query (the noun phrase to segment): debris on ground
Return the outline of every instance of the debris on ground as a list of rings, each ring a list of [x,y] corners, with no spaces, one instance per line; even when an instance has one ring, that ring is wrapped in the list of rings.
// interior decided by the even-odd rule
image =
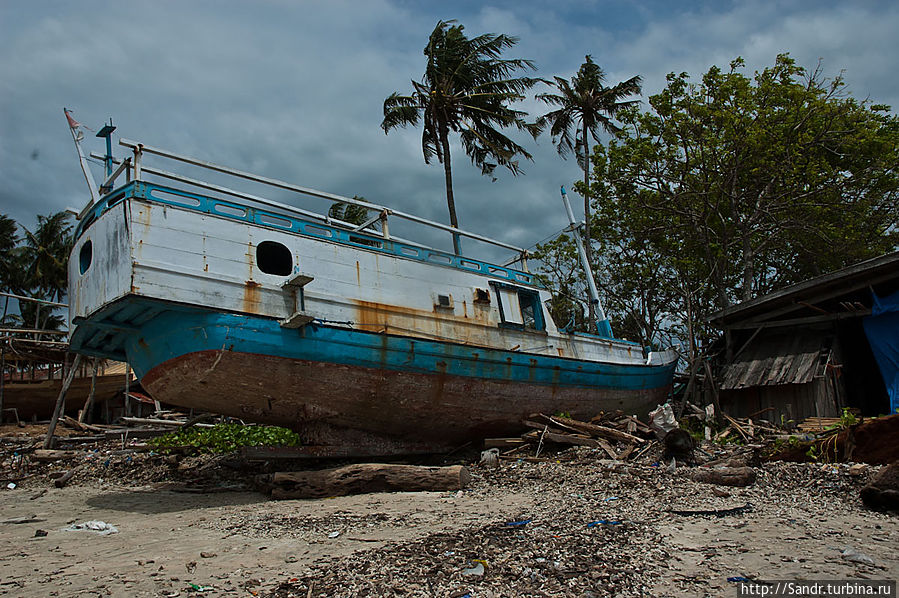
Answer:
[[[816,461],[801,463],[764,460],[798,431],[747,418],[717,419],[703,408],[688,409],[671,441],[665,442],[643,421],[621,412],[604,413],[586,422],[560,414],[529,415],[523,437],[488,440],[488,459],[475,449],[440,463],[469,470],[471,479],[464,489],[415,494],[406,492],[285,502],[250,493],[258,476],[322,468],[320,462],[268,463],[243,459],[239,452],[211,454],[189,446],[162,452],[143,438],[121,436],[85,441],[86,431],[64,428],[53,453],[41,452],[40,430],[7,429],[0,437],[0,480],[15,487],[0,493],[5,516],[0,535],[16,558],[0,563],[0,595],[46,595],[47,583],[66,583],[63,592],[175,596],[202,593],[286,597],[381,595],[428,596],[588,596],[721,595],[733,589],[728,579],[794,578],[828,574],[831,578],[897,576],[899,561],[888,548],[899,540],[895,515],[864,509],[862,487],[894,488],[877,480],[899,478],[882,465]],[[111,525],[124,531],[93,543],[60,531],[72,525]],[[737,472],[754,478],[754,484],[721,486],[699,482],[697,476]],[[63,488],[55,488],[54,480],[74,471]],[[65,553],[65,535],[79,546]],[[822,439],[847,431],[822,431]],[[156,525],[150,537],[141,537],[149,525]],[[691,443],[691,452],[670,452]],[[47,550],[63,542],[62,553]],[[93,544],[104,545],[101,559]]]

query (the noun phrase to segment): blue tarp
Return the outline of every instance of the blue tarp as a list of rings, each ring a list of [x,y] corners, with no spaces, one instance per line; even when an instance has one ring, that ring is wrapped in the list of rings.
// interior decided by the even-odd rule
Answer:
[[[891,413],[899,412],[899,292],[886,297],[873,296],[872,315],[864,319],[863,324],[866,334],[882,375],[890,401],[890,407]]]

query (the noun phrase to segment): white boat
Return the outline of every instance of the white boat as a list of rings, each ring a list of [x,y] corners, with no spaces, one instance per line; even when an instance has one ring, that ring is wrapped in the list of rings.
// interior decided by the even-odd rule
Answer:
[[[73,351],[130,362],[143,387],[158,401],[292,428],[302,435],[308,454],[389,454],[446,450],[480,438],[516,434],[529,414],[565,412],[581,418],[616,409],[638,414],[665,400],[670,388],[676,357],[671,351],[646,353],[640,345],[611,337],[560,330],[545,307],[551,295],[526,268],[526,254],[520,248],[371,203],[325,193],[231,169],[128,140],[119,141],[132,155],[120,162],[107,153],[107,178],[94,200],[81,211],[69,268],[69,297]],[[149,158],[185,164],[263,184],[270,189],[366,207],[375,217],[359,227],[321,214],[145,165]],[[389,224],[399,218],[514,251],[519,268],[454,254],[391,236]]]

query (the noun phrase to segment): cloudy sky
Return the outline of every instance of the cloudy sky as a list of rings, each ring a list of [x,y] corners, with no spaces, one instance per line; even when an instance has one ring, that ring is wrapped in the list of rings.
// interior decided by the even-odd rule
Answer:
[[[382,100],[393,91],[407,92],[424,71],[422,48],[438,19],[457,19],[470,35],[491,32],[518,36],[521,42],[506,56],[534,59],[540,77],[572,76],[588,53],[606,70],[610,83],[641,74],[645,98],[663,88],[666,73],[688,71],[696,80],[711,64],[726,66],[735,56],[745,57],[748,72],[772,64],[777,53],[790,52],[803,66],[814,67],[820,59],[826,75],[844,72],[850,94],[899,107],[899,3],[866,1],[730,2],[520,0],[440,2],[406,0],[304,1],[299,0],[106,2],[91,0],[14,2],[0,1],[0,211],[31,227],[37,214],[82,206],[88,197],[61,108],[70,107],[78,120],[96,130],[111,116],[118,128],[116,135],[305,186],[369,200],[447,222],[441,166],[423,164],[418,129],[382,133]],[[523,140],[535,157],[519,178],[501,172],[496,183],[484,178],[457,149],[454,163],[457,206],[462,227],[528,248],[566,225],[557,187],[579,178],[576,161],[559,159],[548,136],[535,142]],[[306,207],[321,207],[298,196],[278,195],[274,198]],[[532,99],[522,106],[536,117],[543,107]],[[88,134],[88,150],[101,151],[101,141]]]

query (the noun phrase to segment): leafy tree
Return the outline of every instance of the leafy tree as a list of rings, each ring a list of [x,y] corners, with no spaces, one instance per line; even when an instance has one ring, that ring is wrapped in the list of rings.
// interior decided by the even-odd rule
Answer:
[[[479,166],[485,175],[492,175],[499,164],[516,175],[521,172],[516,157],[521,156],[531,160],[531,155],[520,145],[502,133],[501,129],[512,127],[525,131],[536,137],[539,130],[536,125],[525,121],[526,113],[511,108],[510,103],[523,99],[524,95],[539,79],[513,76],[520,69],[535,69],[532,61],[521,59],[502,59],[501,53],[517,44],[517,38],[499,34],[485,34],[468,39],[462,25],[451,25],[454,21],[439,21],[430,36],[423,52],[427,60],[425,72],[420,82],[412,81],[413,91],[408,96],[393,92],[384,102],[382,127],[387,134],[393,128],[423,123],[422,147],[425,163],[429,164],[434,157],[444,166],[446,194],[451,226],[458,228],[458,222],[453,191],[450,143],[450,133],[458,133],[464,150],[474,165]],[[460,254],[460,237],[454,234],[454,250]]]
[[[349,204],[344,202],[335,202],[329,209],[328,214],[329,218],[345,221],[358,226],[370,219],[369,213],[371,211],[367,208],[353,204]],[[354,195],[353,199],[365,201],[364,197]]]
[[[20,291],[18,282],[21,277],[20,273],[22,268],[20,252],[18,246],[20,239],[18,235],[18,226],[15,221],[4,214],[0,214],[0,290],[10,293]],[[0,323],[6,325],[9,297],[5,297],[3,313]]]
[[[536,124],[542,129],[549,126],[553,141],[561,157],[566,157],[573,152],[584,173],[583,186],[578,188],[584,197],[585,228],[584,235],[586,239],[591,239],[590,194],[590,166],[588,158],[591,154],[591,139],[599,143],[599,129],[615,134],[620,128],[612,121],[619,111],[635,104],[637,100],[623,100],[641,92],[641,78],[636,76],[610,87],[605,87],[605,72],[587,55],[577,74],[569,81],[558,76],[551,84],[558,90],[557,94],[550,93],[538,94],[537,99],[558,108],[540,117]],[[588,259],[592,261],[592,243],[586,242],[585,247]],[[595,320],[594,306],[589,303],[589,320]]]
[[[784,53],[771,66],[749,77],[742,73],[743,61],[737,58],[726,72],[713,66],[698,83],[691,83],[686,73],[669,75],[666,89],[649,99],[651,111],[622,110],[617,117],[624,126],[606,150],[593,153],[595,213],[592,226],[598,231],[599,265],[607,294],[621,293],[628,303],[655,314],[655,321],[688,342],[694,355],[711,336],[704,323],[711,314],[729,305],[816,275],[894,250],[899,242],[899,121],[886,107],[848,97],[841,77],[826,80],[818,69],[808,72]],[[641,285],[646,276],[654,276],[652,286]]]
[[[67,287],[67,266],[69,254],[73,245],[72,228],[69,213],[64,211],[44,216],[38,215],[38,225],[33,233],[26,229],[23,250],[23,257],[25,265],[26,281],[28,288],[27,294],[35,298],[58,302],[65,296]],[[40,315],[42,309],[34,309],[34,328],[41,328]],[[51,309],[45,309],[44,326],[51,323]],[[22,309],[23,316],[30,310]]]

